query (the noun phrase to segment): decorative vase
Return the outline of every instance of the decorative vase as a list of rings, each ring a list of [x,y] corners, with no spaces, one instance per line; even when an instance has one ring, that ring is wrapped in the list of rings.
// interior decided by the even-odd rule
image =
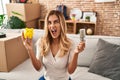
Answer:
[[[92,29],[90,28],[88,28],[87,31],[87,35],[92,35],[93,33]]]

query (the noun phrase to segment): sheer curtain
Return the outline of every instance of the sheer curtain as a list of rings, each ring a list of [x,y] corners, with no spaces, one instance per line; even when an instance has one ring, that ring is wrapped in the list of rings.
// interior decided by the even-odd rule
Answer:
[[[8,1],[10,0],[0,0],[0,14],[7,14],[6,8],[6,4],[11,2]]]
[[[10,0],[0,0],[0,25],[1,23],[0,28],[1,29],[6,27],[8,18],[6,8],[6,4],[11,2],[8,1]],[[1,16],[5,15],[4,16],[4,17]],[[2,21],[2,19],[3,19],[3,20]]]

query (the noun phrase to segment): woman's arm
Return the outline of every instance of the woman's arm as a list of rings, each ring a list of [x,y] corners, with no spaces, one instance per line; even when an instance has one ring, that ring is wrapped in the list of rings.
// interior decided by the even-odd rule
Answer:
[[[28,50],[29,56],[35,69],[38,71],[41,69],[41,64],[40,60],[37,59],[33,51],[33,49],[29,49],[31,50]]]
[[[26,38],[24,38],[24,34],[22,32],[22,37],[21,35],[23,43],[26,48],[28,52],[28,54],[31,60],[34,67],[37,71],[40,70],[41,66],[41,64],[40,60],[37,59],[33,50],[33,44],[32,39]]]
[[[68,67],[68,72],[71,74],[74,72],[77,66],[77,62],[79,53],[83,51],[85,47],[85,43],[84,42],[80,42],[80,43],[74,51],[74,54],[72,60],[69,62]]]

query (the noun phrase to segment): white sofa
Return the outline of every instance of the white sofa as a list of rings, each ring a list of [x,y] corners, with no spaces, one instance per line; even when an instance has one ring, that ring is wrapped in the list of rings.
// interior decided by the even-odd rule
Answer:
[[[112,42],[117,44],[119,43],[120,45],[120,37],[103,36],[102,36],[86,36],[86,47],[84,51],[80,54],[79,53],[78,62],[78,66],[74,73],[71,75],[70,75],[72,79],[73,80],[111,80],[111,79],[104,77],[100,75],[88,72],[89,68],[90,65],[94,56],[96,48],[96,44],[97,44],[99,38],[105,39],[106,40],[110,42]],[[6,80],[38,80],[41,75],[42,77],[43,73],[44,70],[42,70],[39,72],[36,71],[33,67],[31,63],[30,59],[27,60],[23,62],[23,63],[19,65],[15,68],[9,72],[0,72],[0,80],[3,80],[1,79]],[[39,37],[43,35],[44,31],[42,30],[37,30],[37,28],[34,32],[33,42],[35,43]],[[74,44],[78,44],[80,40],[79,37],[79,33],[78,35],[72,34],[67,34],[68,37],[72,39],[74,39],[72,40],[76,43]],[[14,32],[21,33],[21,30],[0,30],[0,31],[7,32]]]

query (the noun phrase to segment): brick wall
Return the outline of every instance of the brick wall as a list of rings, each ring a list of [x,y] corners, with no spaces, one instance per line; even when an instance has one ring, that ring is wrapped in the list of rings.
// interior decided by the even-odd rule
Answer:
[[[46,14],[47,11],[53,9],[55,9],[56,6],[60,4],[63,4],[67,6],[67,14],[69,15],[71,9],[74,8],[78,8],[83,11],[93,11],[93,10],[97,12],[97,18],[96,33],[97,35],[101,35],[116,36],[120,36],[120,0],[115,1],[117,2],[100,3],[95,3],[94,0],[39,0],[39,2],[41,5],[41,18],[44,18]]]

